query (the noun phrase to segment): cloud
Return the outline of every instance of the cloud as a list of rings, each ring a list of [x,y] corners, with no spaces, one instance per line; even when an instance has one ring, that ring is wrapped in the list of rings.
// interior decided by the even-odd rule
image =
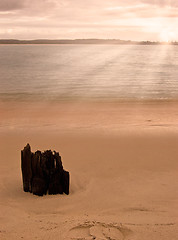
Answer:
[[[22,12],[24,14],[29,12],[30,10],[32,15],[36,12],[37,13],[41,12],[41,14],[44,10],[45,9],[52,10],[58,5],[60,5],[60,2],[56,0],[0,0],[0,12],[6,11],[10,11],[12,12],[15,10],[21,10],[21,14]]]
[[[154,3],[149,2],[149,4],[147,4],[147,0],[146,0],[139,1],[139,4],[132,5],[128,5],[128,0],[126,6],[120,6],[110,7],[106,9],[104,14],[114,18],[115,17],[128,18],[132,19],[133,18],[153,18],[160,17],[173,18],[178,17],[178,13],[177,8],[175,8],[168,6],[168,5],[160,8],[159,6]]]
[[[130,38],[132,39],[135,31],[135,38],[139,36],[142,37],[142,32],[146,37],[146,31],[149,35],[147,36],[153,36],[161,25],[169,25],[175,28],[178,16],[178,1],[168,0],[126,0],[122,1],[116,0],[0,0],[0,20],[1,37],[11,36],[19,38],[29,38],[31,35],[31,38],[43,38],[50,34],[51,38],[57,38],[100,37],[98,36],[105,37],[109,36],[115,38]],[[156,30],[153,31],[153,26],[156,26]]]
[[[177,0],[140,0],[144,3],[146,3],[151,5],[155,5],[161,7],[161,8],[169,6],[170,7],[174,7],[172,8],[176,7],[176,8],[178,7],[178,3]]]
[[[0,11],[8,11],[20,9],[24,7],[24,1],[22,0],[1,0],[0,3]]]
[[[132,6],[141,4],[145,4],[155,6],[157,6],[161,8],[167,7],[171,7],[175,8],[176,7],[177,9],[178,5],[178,1],[176,0],[125,0],[121,2],[117,1],[114,1],[115,6],[116,5],[119,4],[117,5],[128,6]]]

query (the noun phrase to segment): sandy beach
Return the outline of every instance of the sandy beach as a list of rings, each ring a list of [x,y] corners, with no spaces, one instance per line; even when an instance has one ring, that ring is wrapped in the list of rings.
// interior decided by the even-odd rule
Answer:
[[[174,101],[166,102],[153,102],[102,102],[98,103],[90,102],[33,103],[24,103],[0,102],[0,109],[0,239],[67,239],[79,239],[146,240],[177,240],[178,232],[178,190],[177,186],[178,176],[178,102]],[[48,195],[41,197],[23,192],[20,161],[20,151],[28,142],[31,146],[33,151],[50,149],[59,151],[62,158],[64,168],[70,172],[70,195]]]

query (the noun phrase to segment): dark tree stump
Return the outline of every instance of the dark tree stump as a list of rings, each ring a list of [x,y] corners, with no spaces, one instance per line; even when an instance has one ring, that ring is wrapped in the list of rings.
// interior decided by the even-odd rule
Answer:
[[[63,192],[68,195],[69,193],[69,180],[70,180],[69,176],[69,172],[64,170],[63,172],[62,181],[63,185],[62,183],[63,188]]]
[[[63,192],[63,187],[62,183],[63,185],[62,178],[62,171],[59,175],[58,172],[57,172],[53,174],[51,174],[51,175],[49,183],[49,194],[63,194],[64,190]]]
[[[49,150],[43,152],[37,151],[34,153],[31,152],[31,149],[29,143],[21,152],[21,163],[23,183],[23,188],[25,192],[31,192],[36,195],[42,196],[48,192],[50,194],[64,194],[62,193],[69,194],[69,172],[64,170],[62,164],[61,157],[58,152],[53,151]]]
[[[23,184],[23,188],[25,192],[30,192],[32,191],[31,187],[32,179],[32,171],[31,166],[32,162],[31,159],[32,161],[31,154],[32,156],[31,151],[31,149],[29,144],[28,143],[22,152],[21,150],[21,164],[22,172]]]
[[[47,193],[47,185],[44,179],[38,177],[34,177],[32,181],[32,192],[35,196],[36,195],[42,196]]]

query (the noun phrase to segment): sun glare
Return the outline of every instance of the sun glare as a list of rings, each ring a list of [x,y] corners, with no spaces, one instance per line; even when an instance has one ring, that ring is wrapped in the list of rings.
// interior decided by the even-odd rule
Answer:
[[[174,31],[163,30],[162,32],[161,30],[160,36],[160,40],[164,42],[169,42],[176,41],[176,33],[172,32]]]

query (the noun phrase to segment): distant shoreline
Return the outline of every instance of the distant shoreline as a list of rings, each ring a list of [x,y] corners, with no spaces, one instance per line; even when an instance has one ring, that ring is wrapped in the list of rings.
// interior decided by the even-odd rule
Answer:
[[[178,42],[163,42],[145,41],[133,41],[129,40],[111,39],[77,39],[71,40],[67,39],[61,40],[63,39],[57,40],[44,39],[28,40],[9,39],[0,39],[0,44],[88,44],[111,45],[178,45]]]

